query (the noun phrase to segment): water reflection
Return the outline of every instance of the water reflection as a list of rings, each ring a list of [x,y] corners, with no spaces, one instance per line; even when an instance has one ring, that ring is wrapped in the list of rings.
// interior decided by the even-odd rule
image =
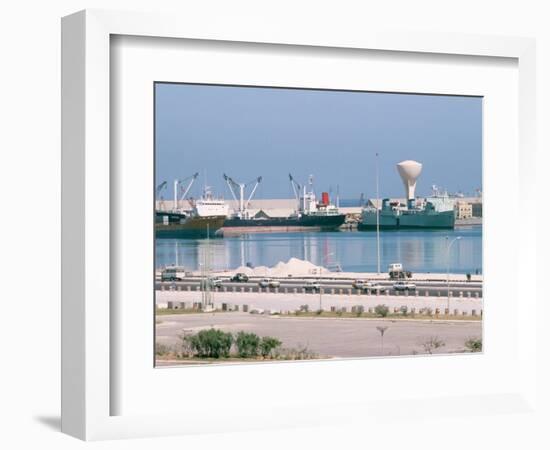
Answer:
[[[156,243],[156,267],[174,264],[182,265],[191,270],[198,270],[199,263],[204,264],[206,252],[210,254],[210,265],[213,270],[233,269],[248,263],[254,266],[264,265],[271,266],[294,257],[310,261],[318,265],[334,268],[338,265],[345,271],[368,272],[375,272],[377,267],[376,234],[372,232],[313,232],[305,233],[250,234],[242,236],[211,240],[201,239],[159,239]],[[453,231],[390,231],[381,233],[380,249],[382,270],[386,270],[388,263],[401,262],[408,270],[420,272],[447,272],[447,246],[450,239],[460,236],[459,240],[452,245],[449,262],[451,272],[462,273],[481,271],[482,265],[482,227],[477,226],[460,228]]]

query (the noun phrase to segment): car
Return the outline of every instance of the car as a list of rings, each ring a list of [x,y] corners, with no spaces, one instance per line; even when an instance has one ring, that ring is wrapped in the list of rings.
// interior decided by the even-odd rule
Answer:
[[[363,289],[364,286],[366,282],[364,281],[366,280],[356,279],[352,284],[352,286],[356,289]]]
[[[321,286],[319,282],[317,281],[307,281],[303,287],[306,291],[316,291],[320,290]]]
[[[362,289],[365,291],[372,292],[370,291],[385,292],[387,287],[379,283],[371,282],[366,282],[365,284],[364,282]]]
[[[219,277],[213,277],[209,279],[209,280],[211,287],[221,287],[222,285],[222,279]]]
[[[211,278],[203,279],[201,281],[201,286],[206,287],[204,286],[208,286],[210,288],[222,287],[222,279],[219,277],[209,277]]]
[[[269,287],[270,288],[276,288],[280,287],[280,281],[274,279],[268,278],[263,278],[258,283],[260,287],[265,288]]]
[[[249,278],[245,273],[237,273],[229,280],[232,282],[248,282]]]
[[[394,290],[399,291],[403,291],[416,290],[416,285],[412,283],[404,281],[399,281],[393,284],[393,286]]]

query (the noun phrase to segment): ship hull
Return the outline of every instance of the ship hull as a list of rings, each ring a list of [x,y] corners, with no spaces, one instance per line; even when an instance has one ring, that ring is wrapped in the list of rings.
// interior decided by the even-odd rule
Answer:
[[[422,213],[403,213],[398,215],[379,214],[380,229],[453,229],[455,225],[455,216],[454,211],[443,211],[445,212]],[[358,224],[358,230],[363,231],[376,230],[377,226],[376,219],[376,212],[363,214],[362,222]]]
[[[226,218],[225,216],[212,216],[208,217],[192,216],[187,217],[175,214],[166,215],[157,213],[155,224],[155,238],[168,238],[173,239],[186,238],[197,239],[209,237],[215,237],[220,235],[220,230]],[[168,222],[163,221],[163,217],[168,217]]]
[[[222,230],[224,234],[244,233],[279,232],[310,231],[330,231],[337,230],[345,221],[345,215],[317,216],[310,216],[304,215],[298,218],[278,218],[256,219],[227,219],[224,224]]]

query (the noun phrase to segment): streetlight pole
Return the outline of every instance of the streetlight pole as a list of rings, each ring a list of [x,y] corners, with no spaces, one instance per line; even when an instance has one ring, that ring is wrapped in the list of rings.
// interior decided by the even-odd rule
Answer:
[[[447,295],[447,309],[449,315],[450,313],[450,250],[453,243],[458,240],[460,240],[463,238],[460,236],[453,238],[448,244],[447,247]],[[446,239],[448,240],[449,238],[447,235]]]
[[[376,156],[376,195],[377,199],[376,210],[376,218],[377,252],[377,273],[379,276],[381,272],[380,265],[380,234],[379,211],[380,204],[379,193],[379,168],[378,157],[379,155],[377,151]]]
[[[319,311],[322,311],[322,289],[321,278],[321,274],[322,268],[317,269],[319,270]]]

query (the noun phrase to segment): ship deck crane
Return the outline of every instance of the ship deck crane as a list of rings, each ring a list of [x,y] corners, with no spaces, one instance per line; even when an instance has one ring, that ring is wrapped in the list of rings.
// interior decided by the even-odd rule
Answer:
[[[167,183],[168,182],[164,181],[156,187],[155,194],[155,198],[159,198],[160,199],[159,206],[159,210],[163,210],[164,208],[164,199],[161,195],[161,192],[167,187]]]
[[[178,210],[179,202],[185,198],[199,174],[198,172],[182,180],[175,179],[174,184],[174,210]],[[183,191],[182,195],[178,197],[178,187],[180,187]],[[189,180],[190,180],[185,190],[181,185]]]
[[[233,197],[238,203],[239,207],[238,208],[237,216],[241,219],[247,218],[247,211],[251,200],[258,186],[262,182],[262,177],[260,176],[251,181],[247,183],[239,183],[234,180],[226,174],[223,174],[223,177],[227,184]],[[253,183],[255,183],[248,198],[245,203],[244,197],[245,193],[245,189]]]
[[[291,174],[289,172],[289,177],[294,193],[297,203],[297,210],[298,212],[301,208],[300,201],[300,193],[302,188],[299,183],[295,180]]]

